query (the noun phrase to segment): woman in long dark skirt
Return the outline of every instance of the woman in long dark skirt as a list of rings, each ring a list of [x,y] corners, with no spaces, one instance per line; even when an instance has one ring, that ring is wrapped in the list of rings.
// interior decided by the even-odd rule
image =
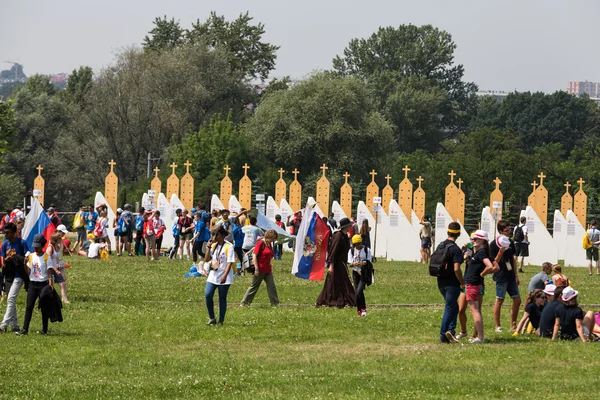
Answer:
[[[328,271],[323,289],[317,300],[316,305],[342,308],[346,306],[353,307],[356,305],[355,298],[355,292],[348,275],[347,264],[350,241],[347,234],[353,223],[347,218],[343,218],[340,222],[340,229],[333,235],[327,258]]]

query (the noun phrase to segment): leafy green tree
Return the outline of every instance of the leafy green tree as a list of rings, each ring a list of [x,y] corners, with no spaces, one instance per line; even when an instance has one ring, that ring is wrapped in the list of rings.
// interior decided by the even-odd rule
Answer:
[[[561,143],[565,151],[562,156],[567,157],[570,152],[589,130],[599,129],[598,118],[600,111],[595,103],[589,99],[573,96],[562,91],[558,91],[552,94],[521,92],[510,93],[502,102],[494,104],[492,99],[482,99],[476,110],[476,114],[472,122],[472,128],[487,127],[491,128],[512,130],[519,135],[524,151],[530,154],[534,152],[535,147],[548,143]]]
[[[182,46],[184,43],[185,30],[181,28],[180,23],[173,18],[168,20],[166,15],[162,18],[158,17],[153,21],[154,28],[146,35],[142,44],[145,50],[164,50],[176,48]]]
[[[26,193],[26,189],[21,176],[2,172],[0,175],[0,207],[4,210],[14,207],[17,204],[22,204],[22,200]]]
[[[367,81],[378,103],[378,107],[393,124],[398,151],[410,152],[418,148],[437,149],[441,138],[465,131],[468,125],[470,112],[476,105],[475,92],[477,88],[475,84],[463,81],[464,70],[462,65],[454,65],[454,53],[456,46],[448,32],[440,30],[430,25],[419,26],[411,25],[402,25],[397,28],[391,27],[380,28],[367,39],[352,39],[342,55],[333,59],[334,72],[342,76],[359,76]]]
[[[49,76],[39,74],[35,74],[28,79],[25,85],[25,88],[34,95],[38,95],[45,94],[49,96],[53,96],[56,92],[56,88],[51,82]]]
[[[12,107],[10,101],[6,102],[0,102],[0,156],[4,155],[8,148],[9,144],[13,143],[13,139],[16,134],[16,121]]]
[[[197,131],[190,132],[183,140],[181,144],[172,146],[169,151],[171,159],[182,165],[188,159],[192,164],[190,172],[195,178],[197,183],[195,187],[197,198],[208,199],[209,195],[219,191],[220,181],[224,173],[223,168],[226,164],[232,169],[229,175],[233,180],[238,180],[243,175],[241,166],[246,162],[251,162],[247,148],[247,138],[241,134],[237,125],[233,121],[231,111],[225,120],[218,113],[208,123],[201,125]]]
[[[203,43],[206,38],[211,47],[224,47],[230,54],[230,61],[234,69],[240,71],[248,80],[257,79],[266,80],[270,72],[275,68],[276,52],[280,47],[262,41],[262,37],[265,33],[264,24],[260,23],[252,25],[253,18],[248,13],[240,14],[238,18],[232,21],[226,21],[224,16],[219,16],[212,11],[210,16],[203,24],[198,20],[192,25],[192,29],[187,32],[187,38],[192,44],[199,41]]]
[[[61,92],[67,101],[76,103],[82,108],[84,105],[84,98],[91,88],[93,84],[93,72],[90,66],[81,66],[78,70],[74,70],[69,76],[65,90]]]
[[[244,133],[248,138],[251,153],[256,160],[263,162],[265,167],[283,168],[289,171],[295,168],[300,168],[303,176],[308,176],[312,173],[318,173],[321,164],[326,163],[331,169],[349,172],[367,180],[369,170],[385,164],[393,151],[393,139],[389,123],[376,111],[365,83],[359,78],[340,78],[327,74],[318,74],[306,80],[298,83],[288,90],[275,92],[265,97],[254,116],[245,126]]]
[[[115,169],[121,183],[125,185],[138,180],[146,174],[148,152],[164,160],[168,159],[167,149],[170,145],[180,143],[191,131],[195,131],[208,122],[215,114],[232,110],[231,119],[236,122],[243,112],[240,105],[247,101],[251,91],[230,68],[227,54],[221,50],[212,51],[205,47],[189,45],[168,51],[151,52],[129,49],[119,55],[115,64],[100,72],[85,96],[86,108],[68,107],[72,120],[59,136],[53,152],[61,161],[56,167],[61,177],[63,190],[71,190],[76,196],[103,185],[107,162],[113,158],[117,164]],[[75,197],[74,202],[80,201]]]

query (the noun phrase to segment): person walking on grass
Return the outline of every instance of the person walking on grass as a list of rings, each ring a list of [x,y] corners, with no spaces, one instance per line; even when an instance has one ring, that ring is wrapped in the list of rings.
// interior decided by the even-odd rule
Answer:
[[[52,267],[52,274],[55,283],[59,284],[61,293],[61,299],[64,304],[71,304],[67,297],[66,284],[66,280],[65,263],[62,257],[62,250],[63,252],[62,243],[63,235],[65,235],[66,227],[61,224],[55,233],[50,237],[50,245],[47,246],[46,253],[49,257],[49,262]],[[64,231],[60,229],[64,229]]]
[[[513,236],[515,247],[515,256],[519,264],[519,273],[523,273],[524,258],[529,256],[529,246],[530,244],[528,234],[528,229],[526,223],[527,219],[524,216],[520,218],[520,223],[515,227],[513,232]]]
[[[452,222],[448,225],[447,232],[447,239],[441,242],[436,250],[445,251],[446,257],[443,261],[444,265],[442,270],[437,277],[438,288],[445,302],[445,306],[440,328],[440,343],[458,343],[455,333],[459,308],[458,304],[458,300],[461,290],[464,290],[465,284],[460,266],[464,261],[464,257],[461,249],[455,242],[460,235],[461,227],[458,222]]]
[[[422,261],[423,264],[429,264],[429,260],[431,255],[431,251],[433,230],[429,215],[424,215],[419,223],[422,225],[420,232],[420,237],[421,241],[420,250]]]
[[[264,237],[256,243],[252,255],[255,267],[255,271],[251,285],[247,290],[241,302],[241,306],[249,306],[252,302],[263,280],[265,281],[271,306],[275,307],[280,304],[273,276],[271,262],[275,255],[274,245],[274,241],[277,240],[278,234],[273,230],[268,230],[264,235]]]
[[[497,224],[497,230],[499,234],[495,240],[490,243],[490,256],[499,266],[499,270],[493,274],[493,278],[496,283],[496,299],[493,312],[494,316],[495,330],[499,333],[503,331],[501,324],[501,310],[507,292],[512,299],[512,305],[510,317],[511,325],[511,332],[516,330],[519,308],[521,304],[521,300],[518,286],[520,282],[516,268],[515,248],[514,243],[508,236],[511,232],[510,223],[505,220],[499,220]]]
[[[169,255],[169,260],[173,260],[176,255],[180,245],[181,231],[180,218],[182,214],[182,210],[177,208],[175,213],[176,217],[172,227],[172,232],[174,239],[174,244]]]
[[[207,278],[205,293],[205,298],[209,319],[206,325],[223,325],[227,307],[227,295],[231,284],[233,284],[233,275],[235,267],[235,254],[233,245],[224,239],[230,234],[223,226],[216,226],[211,233],[211,238],[208,243],[208,249],[205,256],[205,262],[210,262],[210,271]],[[214,293],[218,290],[219,301],[219,320],[217,321],[215,317],[214,306]]]
[[[587,230],[587,235],[593,247],[586,249],[586,258],[588,261],[588,274],[591,276],[593,273],[593,267],[592,263],[594,263],[596,268],[597,274],[600,275],[599,247],[600,245],[600,230],[597,229],[597,221],[593,219],[590,223],[590,229]]]
[[[53,274],[52,276],[53,265],[50,261],[48,256],[43,249],[46,244],[46,240],[40,233],[34,236],[32,245],[34,253],[30,255],[27,265],[29,272],[29,278],[30,282],[27,294],[26,310],[23,328],[16,335],[27,335],[33,312],[36,300],[41,299],[42,290],[47,286],[53,287]],[[46,312],[46,308],[42,307],[42,330],[38,332],[43,335],[47,334],[49,317]]]
[[[370,284],[373,272],[372,267],[372,253],[370,249],[362,244],[362,239],[360,235],[354,235],[351,240],[353,247],[349,250],[348,257],[348,261],[349,267],[352,267],[352,274],[356,299],[357,313],[358,317],[366,316],[367,314],[366,300],[364,295],[364,291],[367,284]]]
[[[325,306],[342,308],[347,306],[352,307],[356,306],[356,298],[354,289],[348,275],[347,263],[348,259],[348,253],[350,249],[350,240],[347,235],[352,225],[351,221],[347,217],[340,220],[340,229],[335,233],[330,241],[330,245],[326,261],[328,268],[323,288],[316,302],[316,306]]]
[[[30,250],[25,240],[16,237],[17,229],[15,223],[10,222],[5,224],[3,233],[5,237],[0,253],[3,269],[5,291],[7,294],[7,305],[5,314],[0,326],[0,331],[6,331],[11,326],[13,331],[17,332],[19,331],[16,302],[19,291],[24,284],[28,284],[28,277],[23,267],[23,263],[11,263],[11,268],[8,267],[8,261],[16,257],[24,257]]]
[[[113,230],[114,228],[113,235],[115,239],[115,248],[116,254],[117,256],[121,256],[121,230],[119,225],[119,221],[121,220],[122,213],[122,209],[118,208],[116,212],[116,216],[113,220],[112,226]]]
[[[97,212],[95,211],[94,207],[95,206],[91,204],[89,205],[88,206],[88,210],[85,216],[85,217],[86,228],[87,234],[89,234],[93,233],[99,216]]]

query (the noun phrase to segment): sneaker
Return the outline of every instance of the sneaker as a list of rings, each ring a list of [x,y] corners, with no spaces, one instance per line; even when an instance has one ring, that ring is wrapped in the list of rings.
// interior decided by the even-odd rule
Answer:
[[[447,331],[445,334],[446,339],[450,342],[448,343],[459,343],[459,342],[456,337],[455,337],[451,331]]]
[[[131,253],[128,254],[129,257],[133,257],[133,254]]]
[[[485,341],[485,339],[481,339],[478,337],[477,337],[469,340],[470,343],[475,344],[483,344]]]
[[[525,272],[521,269],[519,269],[519,273],[523,273]]]
[[[461,339],[466,337],[469,335],[465,332],[460,332],[459,334],[455,336],[457,340],[458,339]]]
[[[212,318],[214,319],[209,319],[209,320],[206,325],[216,325],[217,323],[216,319]]]
[[[21,330],[17,332],[16,331],[16,335],[22,336],[23,335],[27,335],[28,333],[28,331],[24,329]]]
[[[367,316],[367,310],[365,309],[364,308],[361,312],[361,316]]]
[[[47,331],[43,330],[41,330],[37,332],[41,335],[47,335]]]
[[[362,315],[362,311],[358,311],[357,314],[358,317],[361,317]]]
[[[503,332],[503,328],[501,327],[496,327],[495,332],[499,333]]]

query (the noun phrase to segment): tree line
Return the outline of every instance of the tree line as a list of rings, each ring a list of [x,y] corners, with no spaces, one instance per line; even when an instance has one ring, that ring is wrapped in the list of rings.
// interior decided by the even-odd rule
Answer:
[[[538,173],[545,172],[550,209],[559,208],[564,182],[583,178],[592,216],[598,202],[600,171],[593,165],[600,149],[599,109],[591,100],[560,92],[550,93],[511,92],[501,101],[476,95],[477,85],[464,79],[464,66],[454,63],[455,44],[450,33],[429,25],[383,27],[368,37],[352,39],[340,55],[332,55],[332,68],[293,82],[287,76],[257,87],[257,81],[266,81],[276,64],[278,46],[264,41],[265,26],[246,13],[231,21],[213,13],[204,21],[197,20],[187,29],[172,17],[156,18],[153,29],[143,38],[142,46],[124,49],[109,66],[97,72],[83,66],[73,71],[64,90],[57,90],[45,76],[33,75],[0,106],[0,205],[10,208],[32,188],[37,164],[45,165],[46,199],[63,209],[73,209],[103,187],[109,159],[114,159],[120,183],[120,203],[138,201],[150,185],[146,175],[148,153],[160,159],[161,177],[167,180],[170,162],[182,163],[189,158],[196,184],[196,199],[205,200],[218,191],[224,165],[229,163],[234,182],[244,174],[240,166],[248,162],[255,189],[273,193],[279,167],[287,171],[298,168],[305,195],[314,194],[321,164],[327,163],[333,199],[338,198],[344,172],[349,171],[356,199],[363,199],[371,168],[379,172],[375,180],[383,188],[388,172],[396,189],[405,175],[401,168],[408,164],[413,182],[421,174],[427,195],[427,211],[432,213],[449,180],[447,173],[453,169],[463,181],[471,220],[488,201],[496,175],[502,180],[502,189],[513,213],[526,202]]]

